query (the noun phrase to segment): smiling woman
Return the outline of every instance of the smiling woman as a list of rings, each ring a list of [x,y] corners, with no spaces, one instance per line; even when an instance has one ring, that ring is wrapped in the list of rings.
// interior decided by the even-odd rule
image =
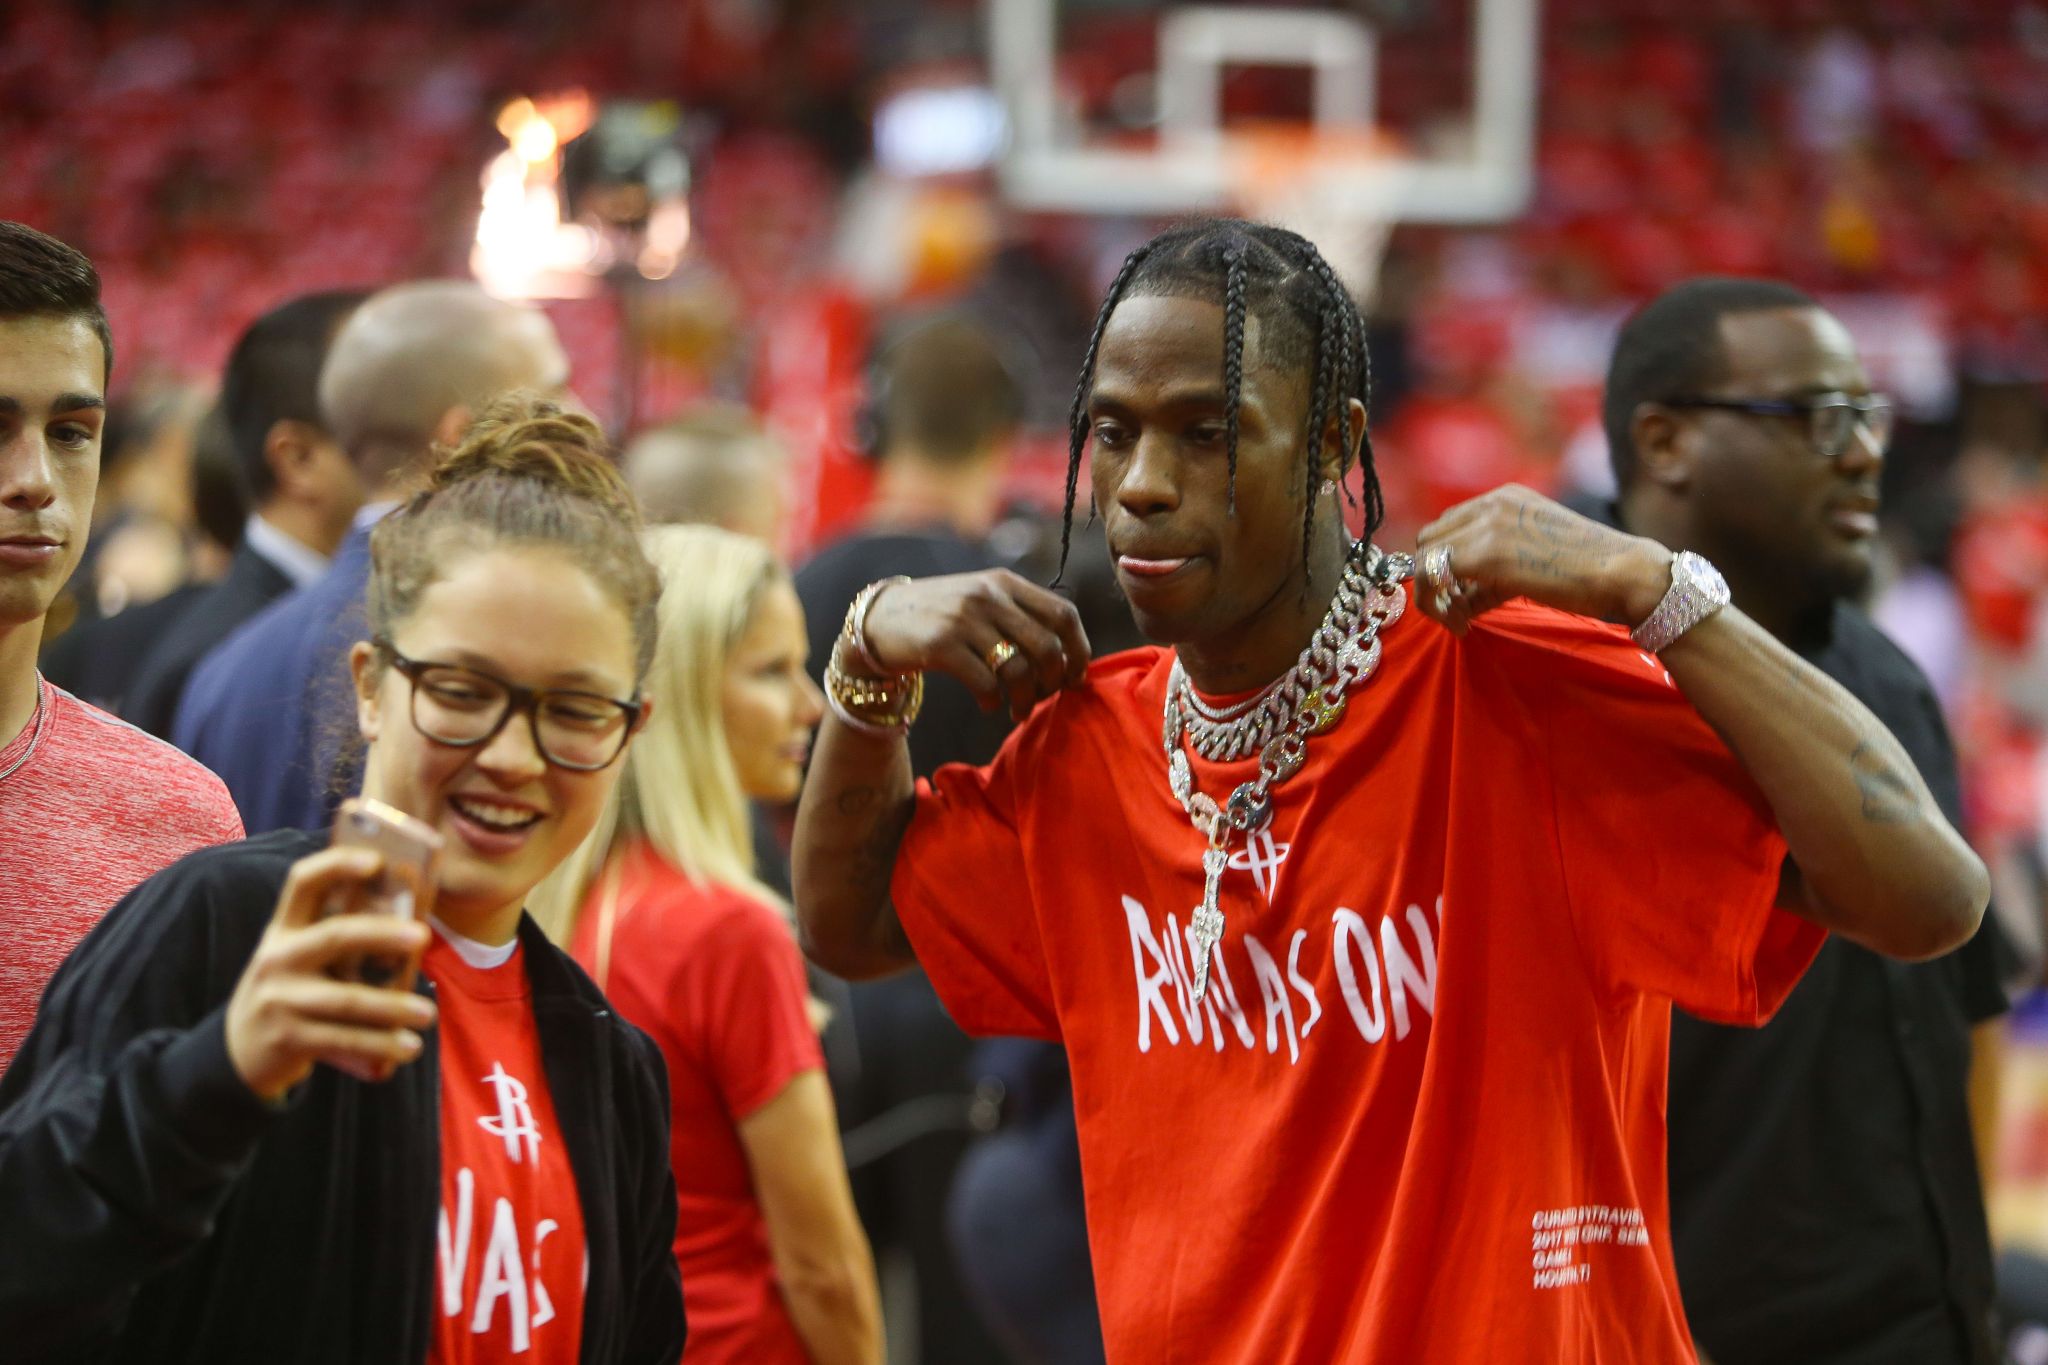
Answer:
[[[447,840],[437,912],[453,929],[487,944],[510,942],[527,892],[589,833],[617,775],[613,766],[639,720],[638,688],[654,653],[659,580],[635,538],[637,512],[591,421],[539,402],[493,409],[442,463],[426,488],[374,532],[366,609],[373,640],[356,646],[352,656],[361,732],[369,747],[362,789],[439,829]]]
[[[0,1332],[29,1348],[118,1360],[418,1361],[519,1353],[544,1361],[674,1361],[684,1339],[661,1056],[523,914],[528,893],[591,831],[644,714],[639,686],[655,647],[658,576],[638,545],[638,516],[595,424],[545,401],[514,397],[494,404],[372,541],[368,639],[351,653],[358,725],[367,747],[362,794],[434,830],[442,846],[431,926],[382,911],[339,914],[380,871],[380,856],[288,830],[197,854],[140,886],[66,965],[0,1094],[0,1203],[11,1211],[0,1259]],[[420,960],[419,986],[408,990],[349,979],[346,966],[368,956]],[[102,1133],[106,1158],[77,1155],[59,1133]]]
[[[881,1315],[873,1261],[855,1212],[803,967],[783,902],[758,879],[747,802],[792,800],[824,701],[807,673],[803,613],[786,572],[763,542],[707,526],[665,526],[647,532],[646,545],[668,581],[690,585],[661,602],[663,645],[647,682],[653,713],[598,830],[535,898],[536,913],[591,971],[620,1011],[659,1040],[670,1069],[673,1163],[680,1200],[675,1249],[692,1323],[692,1365],[874,1365],[882,1359]]]

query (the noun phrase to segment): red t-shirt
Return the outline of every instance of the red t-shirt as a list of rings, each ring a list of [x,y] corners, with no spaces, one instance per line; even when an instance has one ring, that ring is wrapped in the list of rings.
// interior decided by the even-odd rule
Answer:
[[[656,1040],[668,1065],[672,1103],[672,1160],[679,1200],[675,1249],[683,1281],[689,1339],[684,1358],[693,1365],[740,1361],[748,1365],[806,1365],[809,1359],[782,1300],[763,1215],[736,1126],[783,1092],[798,1075],[824,1067],[821,1047],[807,1010],[808,988],[800,953],[788,925],[772,908],[737,892],[691,881],[643,848],[624,861],[603,987],[623,1016]],[[600,917],[595,894],[578,922],[571,953],[596,976]]]
[[[438,1315],[429,1358],[433,1365],[477,1365],[512,1360],[570,1365],[579,1359],[587,1262],[579,1195],[546,1078],[522,950],[494,967],[472,966],[437,932],[425,954],[423,970],[436,986],[441,1103],[441,1207],[437,1227]]]
[[[243,838],[243,825],[223,784],[214,774],[167,744],[41,680],[41,713],[0,748],[0,837],[0,1042],[0,1071],[4,1071],[28,1033],[44,989],[55,970],[104,913],[141,881],[195,849]]]
[[[953,1015],[969,1032],[1062,1038],[1070,1052],[1093,1252],[1109,1359],[1134,1365],[1368,1362],[1661,1362],[1693,1359],[1669,1251],[1664,1160],[1668,1000],[1717,1021],[1759,1022],[1779,1004],[1822,942],[1821,930],[1772,907],[1785,850],[1760,795],[1659,665],[1616,629],[1519,602],[1486,616],[1462,643],[1413,610],[1385,634],[1382,664],[1276,797],[1269,837],[1234,846],[1221,897],[1227,926],[1204,1002],[1192,1001],[1187,922],[1201,892],[1199,837],[1169,790],[1159,736],[1169,656],[1149,649],[1098,661],[1087,685],[1039,708],[988,769],[946,768],[922,788],[894,877],[894,899],[914,947]],[[1256,766],[1194,761],[1200,788],[1221,799]]]

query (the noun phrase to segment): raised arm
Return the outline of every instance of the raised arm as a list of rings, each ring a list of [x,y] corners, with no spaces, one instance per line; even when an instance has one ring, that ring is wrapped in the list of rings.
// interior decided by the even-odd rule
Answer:
[[[1878,952],[1910,961],[1937,956],[1962,944],[1975,932],[1988,899],[1988,876],[1981,862],[1942,814],[1911,760],[1885,726],[1848,692],[1731,605],[1693,627],[1659,655],[1675,683],[1720,736],[1764,793],[1792,855],[1780,905]],[[1461,634],[1477,614],[1518,595],[1563,610],[1633,625],[1647,618],[1669,588],[1672,553],[1660,544],[1599,525],[1526,489],[1509,486],[1454,508],[1418,537],[1418,565],[1437,547],[1449,548],[1452,574],[1469,585],[1443,612],[1435,608],[1433,584],[1418,583],[1418,603]]]
[[[76,951],[54,981],[30,1038],[0,1087],[0,1339],[27,1353],[71,1348],[118,1323],[139,1286],[202,1244],[286,1093],[322,1061],[381,1077],[416,1056],[434,1006],[411,992],[339,982],[328,969],[366,955],[416,955],[427,937],[425,925],[384,915],[317,916],[327,892],[376,874],[378,856],[362,850],[327,850],[304,859],[294,869],[252,958],[233,981],[209,978],[243,926],[230,905],[214,901],[188,864],[159,875],[132,893]]]
[[[963,681],[989,709],[1006,704],[1019,721],[1042,699],[1085,676],[1089,648],[1077,614],[1069,601],[1004,569],[888,584],[858,600],[836,645],[826,681],[831,705],[817,742],[798,811],[792,854],[793,891],[805,950],[821,967],[850,980],[869,979],[909,966],[916,960],[888,897],[897,853],[912,816],[914,788],[906,740],[910,676],[926,670],[943,671]]]

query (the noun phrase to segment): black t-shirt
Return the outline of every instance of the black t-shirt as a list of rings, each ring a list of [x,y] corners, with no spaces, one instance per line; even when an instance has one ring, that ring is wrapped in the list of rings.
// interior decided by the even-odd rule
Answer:
[[[2003,1012],[1998,933],[1988,913],[1979,934],[1966,946],[1931,963],[1901,964],[1833,935],[1771,1023],[1753,1031],[1703,1023],[1674,1010],[1669,1110],[1672,1222],[1681,1293],[1696,1337],[1716,1363],[1994,1362],[1992,1261],[1968,1104],[1971,1026]],[[1936,700],[1920,670],[1857,608],[1838,603],[1826,639],[1800,652],[1872,710],[1906,749],[1950,821],[1959,820],[1959,789],[1953,748]]]
[[[1673,1012],[1668,1120],[1671,1221],[1682,1298],[1695,1337],[1716,1365],[1891,1365],[1895,1362],[1994,1363],[1992,1260],[1968,1102],[1971,1026],[2004,1012],[2002,939],[1989,912],[1977,936],[1957,951],[1926,964],[1899,963],[1832,935],[1772,1021],[1759,1029],[1730,1028]],[[1867,706],[1905,748],[1949,821],[1960,824],[1960,791],[1953,745],[1925,674],[1860,610],[1839,602],[1798,652]],[[1609,525],[1621,526],[1613,504],[1588,502],[1575,508]]]
[[[859,532],[828,545],[796,574],[796,588],[806,614],[812,677],[821,679],[852,599],[869,583],[899,574],[916,578],[1005,567],[1036,583],[1059,582],[1057,590],[1074,602],[1095,658],[1145,644],[1119,587],[1101,529],[1076,523],[1064,566],[1061,562],[1059,522],[1021,507],[1012,509],[985,540],[968,539],[945,527]],[[923,778],[945,762],[987,763],[1012,729],[1007,710],[983,712],[969,690],[947,675],[927,673],[925,705],[909,739],[914,774]]]
[[[929,529],[856,533],[826,546],[795,575],[795,588],[805,611],[812,676],[821,680],[850,604],[865,586],[880,579],[900,575],[919,578],[999,568],[999,558],[984,542],[965,539],[947,528]],[[1011,727],[1007,711],[984,712],[966,686],[942,673],[927,673],[924,707],[908,738],[914,773],[923,778],[945,762],[985,763],[993,758]]]

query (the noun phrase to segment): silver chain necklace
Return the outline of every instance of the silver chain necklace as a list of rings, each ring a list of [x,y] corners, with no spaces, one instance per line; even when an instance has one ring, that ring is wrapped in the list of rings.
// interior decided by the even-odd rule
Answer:
[[[1163,737],[1170,786],[1197,832],[1205,836],[1203,902],[1191,912],[1190,929],[1194,953],[1193,996],[1198,1003],[1205,994],[1211,957],[1222,936],[1225,918],[1219,906],[1220,884],[1233,834],[1248,840],[1271,819],[1271,790],[1300,771],[1310,739],[1337,724],[1345,713],[1347,693],[1371,677],[1381,657],[1380,633],[1399,620],[1407,603],[1401,583],[1412,574],[1412,558],[1404,554],[1385,555],[1359,540],[1348,553],[1332,604],[1292,669],[1251,699],[1220,709],[1201,702],[1176,656],[1166,688]],[[1228,762],[1259,754],[1256,776],[1238,785],[1223,803],[1196,789],[1186,747],[1191,745],[1206,760]]]

